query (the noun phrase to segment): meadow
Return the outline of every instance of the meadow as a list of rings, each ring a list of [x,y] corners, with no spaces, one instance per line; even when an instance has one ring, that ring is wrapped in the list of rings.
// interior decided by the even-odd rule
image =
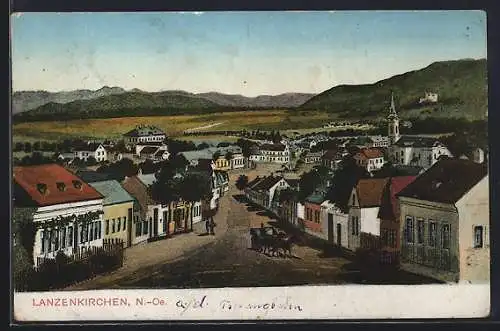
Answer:
[[[271,110],[269,111],[248,111],[193,115],[142,117],[131,117],[96,119],[60,121],[27,122],[14,124],[12,129],[13,141],[58,140],[67,138],[100,139],[113,139],[120,138],[122,134],[132,129],[139,124],[146,125],[154,125],[162,129],[171,137],[182,137],[184,130],[205,126],[217,123],[219,125],[205,129],[209,131],[240,130],[274,130],[291,131],[314,130],[321,127],[329,121],[335,119],[334,115],[323,112],[308,111],[304,112],[292,112],[284,110]],[[190,136],[185,139],[207,141],[207,137],[194,137]],[[212,137],[213,140],[220,137]]]

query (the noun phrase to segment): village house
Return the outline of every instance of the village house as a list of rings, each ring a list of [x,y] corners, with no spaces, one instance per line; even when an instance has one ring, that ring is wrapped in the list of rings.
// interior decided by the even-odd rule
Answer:
[[[321,164],[322,166],[334,171],[338,169],[343,159],[347,154],[347,152],[343,152],[336,150],[329,150],[325,152],[321,158]]]
[[[108,160],[107,152],[103,145],[98,143],[87,143],[75,146],[74,147],[74,158],[78,158],[86,162],[88,161],[89,157],[93,157],[97,162],[103,162]]]
[[[47,164],[32,166],[14,167],[13,172],[14,187],[13,191],[14,195],[13,222],[33,222],[36,228],[34,239],[33,256],[35,266],[39,265],[39,258],[55,258],[56,254],[60,251],[69,256],[91,246],[103,246],[103,229],[102,225],[103,215],[103,197],[99,192],[63,167],[56,164]],[[89,217],[80,223],[79,217]]]
[[[454,159],[444,159],[439,161],[400,192],[397,195],[400,207],[400,231],[403,235],[401,242],[401,266],[404,270],[449,282],[489,282],[490,272],[490,249],[489,228],[490,224],[489,205],[489,178],[486,165],[466,160]]]
[[[325,199],[326,191],[321,189],[318,189],[305,199],[304,207],[305,209],[305,217],[303,221],[304,231],[308,234],[312,236],[327,240],[328,233],[323,229],[322,220],[322,210],[321,206]]]
[[[170,154],[168,151],[168,146],[162,142],[140,142],[135,147],[135,155],[142,159],[149,159],[155,161],[160,161],[169,160]]]
[[[409,184],[415,180],[416,176],[402,176],[400,177],[394,177],[390,178],[382,194],[382,200],[378,215],[380,222],[380,262],[384,264],[391,264],[395,265],[399,264],[400,244],[401,239],[400,230],[399,202],[395,195],[398,193]]]
[[[139,143],[150,142],[162,142],[166,139],[166,135],[164,131],[157,127],[153,126],[140,125],[135,128],[131,130],[123,135],[126,145],[135,145]]]
[[[270,176],[259,178],[258,182],[250,182],[247,188],[248,195],[247,196],[250,200],[269,210],[271,210],[273,200],[276,190],[286,189],[290,186],[283,177],[279,176],[274,176],[272,173]]]
[[[293,226],[297,226],[297,212],[298,194],[298,190],[294,189],[292,187],[279,191],[280,209],[279,207],[278,214],[281,220]]]
[[[277,163],[282,164],[290,162],[290,152],[288,146],[283,144],[265,144],[259,147],[259,154],[253,154],[248,158],[252,161],[259,163]]]
[[[348,247],[351,251],[355,251],[360,248],[372,250],[373,249],[378,249],[378,245],[380,238],[380,220],[378,216],[382,200],[383,191],[388,182],[388,178],[371,178],[367,179],[360,179],[357,184],[353,189],[348,203],[349,211],[349,230]]]
[[[383,152],[379,149],[372,148],[370,149],[363,149],[356,153],[353,157],[357,165],[364,168],[369,172],[376,171],[383,167],[385,163]]]
[[[419,166],[427,169],[437,162],[439,158],[444,156],[451,157],[453,156],[446,146],[437,139],[428,137],[419,137],[403,136],[395,142],[390,148],[389,156],[391,160],[394,164]]]
[[[321,205],[321,217],[322,227],[326,237],[325,240],[330,244],[335,246],[339,248],[348,248],[348,225],[349,215],[345,213],[339,208],[337,207],[335,203],[330,200],[325,200]]]
[[[91,186],[104,196],[103,205],[104,217],[103,215],[104,227],[104,239],[116,239],[124,241],[124,247],[128,247],[132,245],[133,210],[134,198],[125,190],[123,188],[117,180],[109,180],[90,183]]]
[[[325,153],[322,151],[318,152],[306,152],[306,154],[304,157],[304,163],[309,164],[320,163],[323,155]]]

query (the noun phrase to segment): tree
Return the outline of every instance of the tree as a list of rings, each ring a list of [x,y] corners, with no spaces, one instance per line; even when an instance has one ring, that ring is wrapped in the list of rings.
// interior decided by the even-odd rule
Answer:
[[[199,201],[211,199],[212,193],[210,181],[209,177],[198,174],[189,174],[178,182],[178,187],[177,191],[182,199],[190,204],[190,229],[192,229],[193,215],[194,204]],[[187,224],[185,224],[185,228],[187,228]]]
[[[24,143],[20,142],[16,142],[14,145],[13,151],[15,152],[19,152],[24,150]]]
[[[112,177],[118,181],[122,181],[126,177],[131,177],[137,175],[138,171],[138,166],[131,160],[127,158],[124,158],[116,162],[108,165],[103,165],[97,169],[98,172],[103,173],[108,173],[112,175]]]
[[[41,149],[41,143],[38,141],[37,141],[33,143],[32,148],[35,151],[40,151]]]
[[[19,291],[26,291],[30,290],[30,280],[33,273],[33,266],[32,259],[30,259],[29,255],[25,248],[21,246],[13,246],[13,259],[12,263],[13,281],[15,289]]]
[[[32,149],[32,146],[30,142],[25,142],[24,145],[24,152],[27,153],[31,153]]]
[[[218,151],[216,151],[213,155],[213,157],[212,157],[215,162],[221,155],[222,154]]]
[[[232,159],[233,159],[233,153],[230,151],[228,151],[225,155],[225,159],[229,161]]]
[[[199,150],[200,150],[208,148],[210,146],[205,142],[203,142],[201,143],[197,146],[198,151]]]
[[[248,178],[248,176],[244,175],[240,175],[236,181],[236,186],[240,191],[245,189],[249,181]]]
[[[97,160],[93,156],[89,156],[86,161],[86,165],[89,166],[93,166],[97,164]]]

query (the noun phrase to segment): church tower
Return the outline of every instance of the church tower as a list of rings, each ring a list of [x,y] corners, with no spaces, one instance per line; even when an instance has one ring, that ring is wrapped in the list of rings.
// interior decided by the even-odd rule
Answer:
[[[388,136],[391,142],[391,143],[395,143],[400,138],[399,125],[399,118],[396,112],[393,93],[391,93],[391,103],[388,118],[387,116],[388,122]]]

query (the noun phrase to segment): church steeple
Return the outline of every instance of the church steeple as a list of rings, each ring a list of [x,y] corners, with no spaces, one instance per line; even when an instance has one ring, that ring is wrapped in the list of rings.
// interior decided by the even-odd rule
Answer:
[[[391,91],[391,101],[388,118],[388,135],[392,143],[396,142],[400,137],[399,128],[399,118],[396,111],[394,99],[394,95]]]

